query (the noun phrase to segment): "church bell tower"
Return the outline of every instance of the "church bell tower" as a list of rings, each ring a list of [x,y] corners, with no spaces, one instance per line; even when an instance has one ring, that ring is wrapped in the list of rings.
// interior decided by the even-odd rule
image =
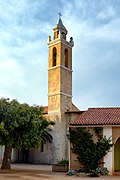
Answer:
[[[53,132],[53,148],[54,158],[50,161],[54,163],[62,159],[66,159],[68,154],[67,149],[68,147],[66,135],[67,133],[67,125],[65,113],[67,111],[71,111],[72,109],[72,48],[74,44],[72,36],[68,42],[67,39],[67,30],[64,26],[62,22],[61,18],[60,16],[57,23],[53,28],[53,37],[52,39],[49,35],[48,40],[48,115],[49,119],[54,120],[55,124]]]
[[[64,26],[60,17],[59,18],[57,23],[58,24],[53,27],[53,39],[51,39],[50,35],[48,38],[48,113],[53,113],[57,112],[58,113],[67,111],[71,110],[72,96],[72,48],[74,44],[73,39],[71,36],[69,43],[66,39],[67,34],[67,30]]]

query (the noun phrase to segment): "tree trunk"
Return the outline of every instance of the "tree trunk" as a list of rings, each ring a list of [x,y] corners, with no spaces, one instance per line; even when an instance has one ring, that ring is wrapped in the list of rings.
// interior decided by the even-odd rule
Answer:
[[[12,147],[8,146],[9,147],[5,146],[4,155],[2,163],[1,169],[7,169],[7,170],[11,168],[10,162],[11,164],[11,159]]]

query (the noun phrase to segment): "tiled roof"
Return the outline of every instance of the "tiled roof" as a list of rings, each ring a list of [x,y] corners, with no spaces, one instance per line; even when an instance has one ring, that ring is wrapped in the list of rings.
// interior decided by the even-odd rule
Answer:
[[[80,125],[120,125],[120,108],[90,108],[86,111],[85,111],[75,119],[76,120],[71,121],[70,125],[77,125],[75,126]]]

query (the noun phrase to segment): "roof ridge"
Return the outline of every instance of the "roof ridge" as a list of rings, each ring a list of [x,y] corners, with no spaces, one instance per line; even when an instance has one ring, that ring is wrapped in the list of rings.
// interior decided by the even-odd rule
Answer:
[[[120,109],[120,107],[90,107],[92,108],[88,108],[88,110],[91,109]]]

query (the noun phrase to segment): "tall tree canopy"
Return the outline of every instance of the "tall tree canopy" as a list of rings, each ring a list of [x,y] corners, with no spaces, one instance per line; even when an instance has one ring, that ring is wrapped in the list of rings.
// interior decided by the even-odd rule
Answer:
[[[26,150],[39,147],[42,141],[47,141],[52,142],[52,137],[48,130],[50,130],[49,125],[54,125],[54,122],[50,121],[47,121],[45,117],[43,115],[43,111],[42,107],[36,106],[30,106],[27,104],[21,104],[16,100],[11,100],[3,98],[1,99],[0,100],[0,143],[1,145],[5,145],[5,149],[4,156],[1,169],[10,169],[10,165],[11,155],[12,148],[16,148],[19,150]]]

